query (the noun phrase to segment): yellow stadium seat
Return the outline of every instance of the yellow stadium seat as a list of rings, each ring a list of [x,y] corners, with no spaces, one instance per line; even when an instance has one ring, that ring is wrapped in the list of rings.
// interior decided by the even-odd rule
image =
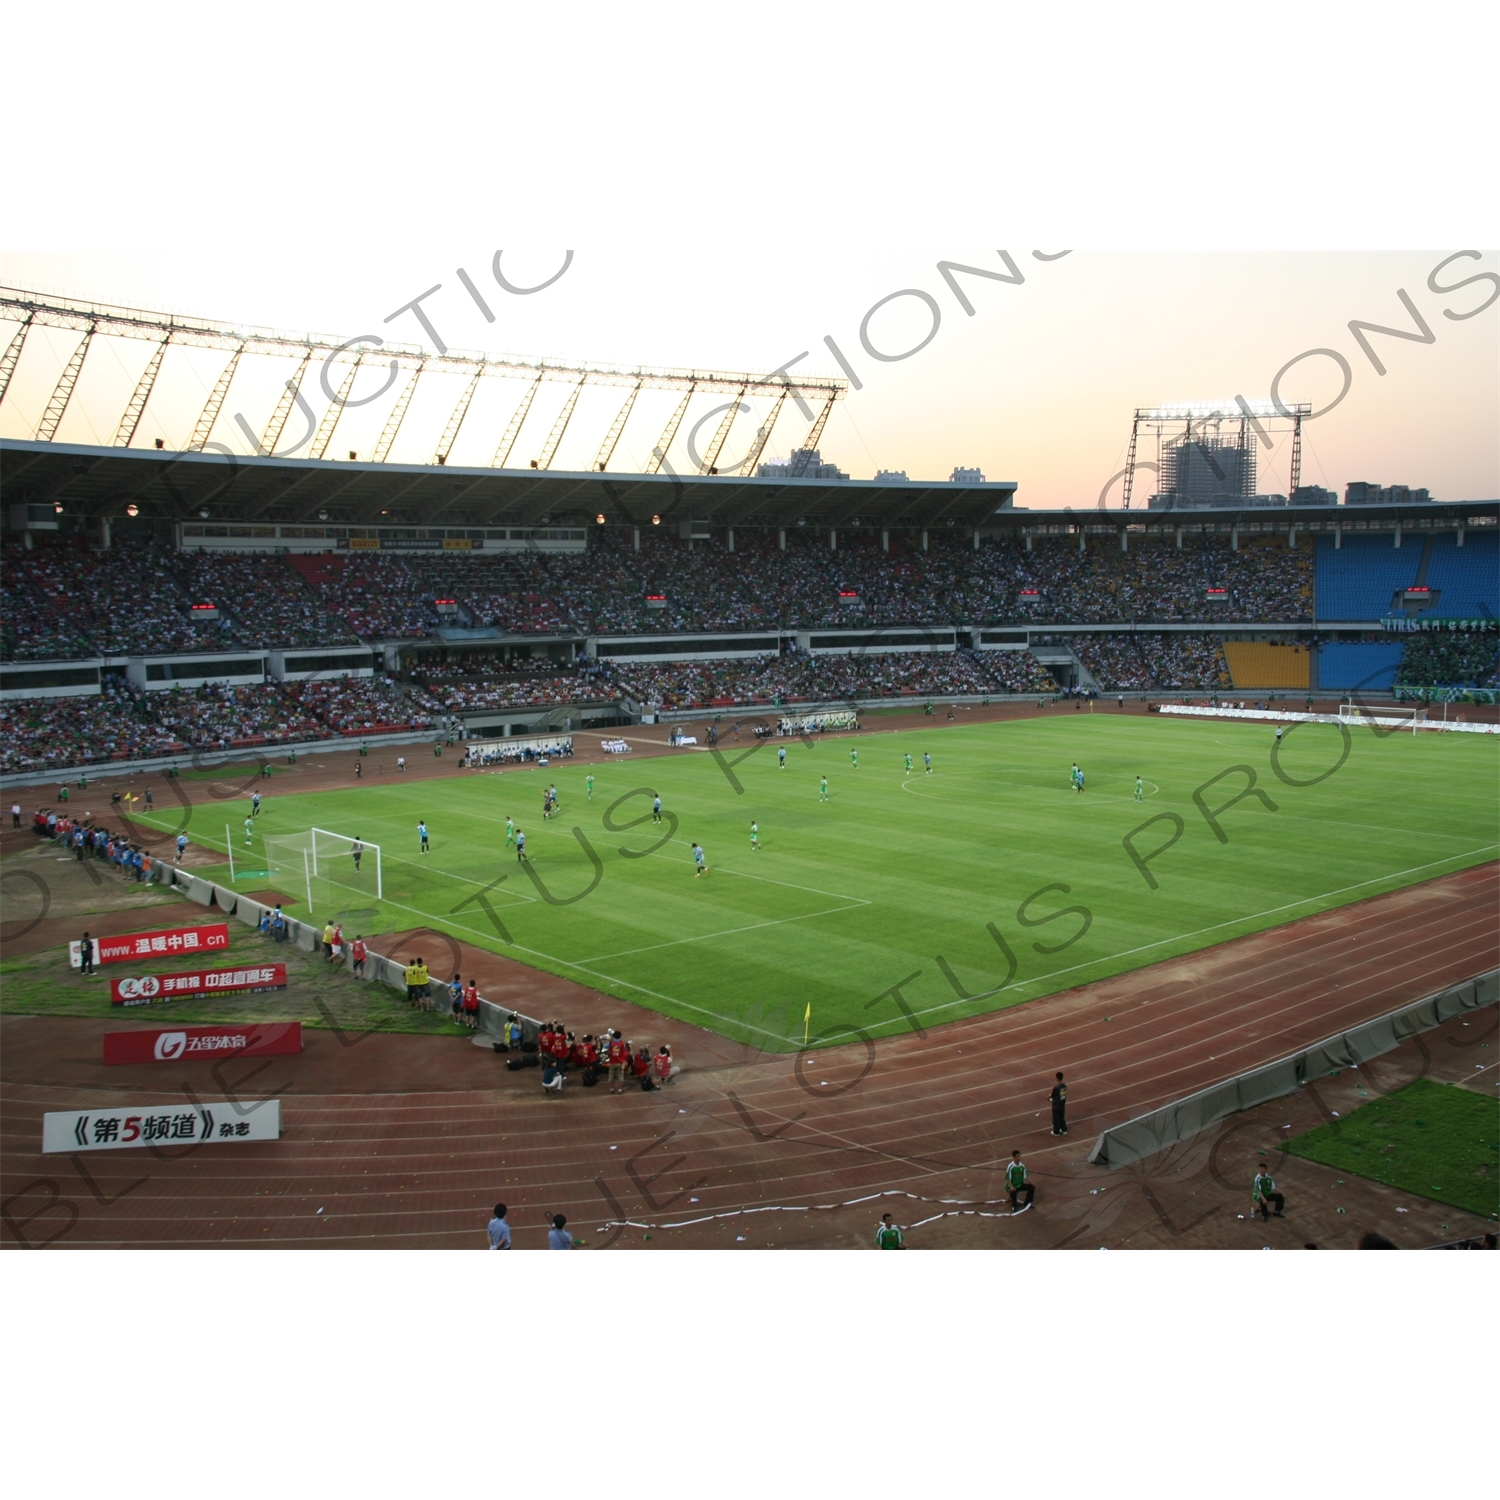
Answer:
[[[1247,690],[1276,689],[1307,689],[1310,685],[1310,656],[1305,647],[1245,642],[1227,642],[1224,647],[1235,689]]]

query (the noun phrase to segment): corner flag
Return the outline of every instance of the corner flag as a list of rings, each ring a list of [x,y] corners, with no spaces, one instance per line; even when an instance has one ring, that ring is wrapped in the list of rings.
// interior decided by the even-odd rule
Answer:
[[[809,1001],[806,1008],[804,1019],[804,1046],[807,1045],[810,1024],[811,1006]]]

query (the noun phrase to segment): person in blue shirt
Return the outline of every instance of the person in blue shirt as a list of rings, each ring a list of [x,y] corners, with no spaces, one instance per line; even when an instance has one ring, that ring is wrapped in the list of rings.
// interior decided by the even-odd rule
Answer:
[[[424,820],[417,823],[417,831],[419,835],[420,843],[420,852],[424,854],[430,852],[429,843],[429,833]]]
[[[487,1227],[487,1236],[491,1250],[508,1250],[512,1248],[511,1232],[506,1217],[508,1211],[506,1203],[495,1204],[493,1217]]]
[[[526,837],[523,831],[516,829],[516,845],[518,862],[529,862],[528,858],[525,853],[525,841]]]
[[[569,1250],[573,1248],[573,1237],[565,1228],[567,1221],[566,1215],[558,1214],[553,1217],[552,1226],[548,1233],[548,1241],[549,1249],[558,1250]]]
[[[180,863],[188,843],[185,833],[179,833],[176,840],[176,852],[177,862]]]

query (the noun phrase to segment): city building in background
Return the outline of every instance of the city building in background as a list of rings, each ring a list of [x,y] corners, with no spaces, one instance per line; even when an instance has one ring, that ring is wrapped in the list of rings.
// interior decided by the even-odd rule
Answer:
[[[1394,485],[1386,487],[1371,482],[1355,481],[1347,484],[1345,492],[1345,505],[1430,503],[1432,498],[1427,488],[1413,489],[1405,485]]]

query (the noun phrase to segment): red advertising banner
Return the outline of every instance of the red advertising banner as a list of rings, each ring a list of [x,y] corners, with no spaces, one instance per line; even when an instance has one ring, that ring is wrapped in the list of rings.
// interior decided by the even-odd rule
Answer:
[[[287,988],[287,976],[285,963],[269,963],[264,965],[114,979],[110,982],[111,1003],[118,1006],[136,1006],[180,998],[200,998],[235,991],[258,991]]]
[[[227,950],[230,946],[227,922],[160,931],[96,938],[96,963],[105,964],[155,956],[183,956],[191,958],[198,953]],[[74,967],[78,963],[76,941],[72,946]]]
[[[228,1056],[299,1054],[303,1048],[300,1022],[276,1022],[254,1025],[183,1028],[176,1030],[147,1030],[107,1033],[103,1039],[103,1061],[107,1064],[142,1063],[202,1059],[214,1060]]]

